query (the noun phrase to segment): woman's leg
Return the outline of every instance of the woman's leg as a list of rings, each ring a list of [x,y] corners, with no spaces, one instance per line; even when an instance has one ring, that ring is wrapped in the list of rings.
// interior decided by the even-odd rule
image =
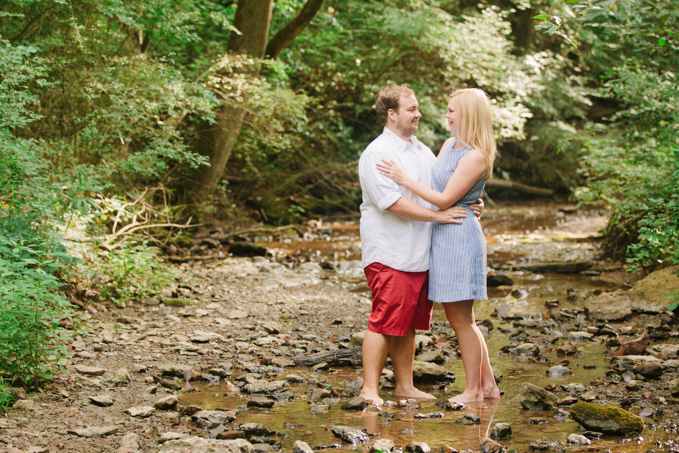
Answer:
[[[495,378],[489,358],[488,348],[482,333],[475,323],[475,328],[483,348],[483,354],[481,368],[481,380],[484,397],[486,399],[496,399],[500,398],[500,392],[495,381]]]
[[[485,400],[482,383],[482,368],[485,343],[475,323],[475,318],[473,310],[473,300],[467,300],[443,304],[447,318],[455,332],[461,352],[466,378],[465,391],[461,394],[449,399],[450,402],[466,403]],[[487,350],[485,354],[487,360]]]

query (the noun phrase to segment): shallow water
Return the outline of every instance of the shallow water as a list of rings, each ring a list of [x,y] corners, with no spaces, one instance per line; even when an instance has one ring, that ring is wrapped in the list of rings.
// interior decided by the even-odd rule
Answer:
[[[500,442],[520,452],[529,451],[529,441],[542,438],[561,442],[564,451],[568,434],[583,432],[576,422],[553,411],[539,412],[523,410],[517,400],[526,381],[541,386],[580,383],[586,385],[603,378],[608,368],[605,346],[598,342],[580,341],[581,353],[566,360],[574,374],[564,377],[547,376],[548,367],[564,362],[549,346],[542,352],[546,360],[518,359],[497,351],[510,342],[509,335],[522,327],[497,315],[519,314],[539,320],[545,312],[545,301],[559,300],[561,310],[570,310],[577,315],[588,295],[620,286],[615,280],[597,275],[569,274],[535,274],[515,269],[523,263],[559,261],[591,261],[595,259],[598,233],[606,219],[596,211],[582,213],[574,211],[571,206],[529,205],[500,209],[488,209],[482,222],[487,239],[489,262],[514,280],[513,287],[489,288],[489,300],[475,303],[477,320],[490,319],[495,327],[486,336],[494,370],[503,373],[500,389],[505,393],[502,399],[473,404],[461,412],[445,412],[442,419],[416,419],[415,414],[443,411],[434,401],[422,401],[419,408],[402,408],[393,406],[356,412],[341,410],[341,400],[309,401],[311,390],[307,384],[291,384],[289,400],[280,402],[270,409],[245,408],[246,396],[225,395],[222,386],[201,385],[180,397],[183,405],[193,404],[208,409],[241,407],[237,423],[257,422],[276,432],[283,451],[291,451],[295,440],[304,440],[313,447],[334,446],[344,450],[367,450],[378,436],[393,440],[398,447],[413,441],[426,442],[433,450],[448,445],[458,449],[478,449],[480,438],[488,435],[493,425],[500,422],[511,423],[513,432],[512,439]],[[280,261],[295,262],[310,260],[334,262],[360,260],[358,225],[354,222],[337,222],[329,226],[325,235],[305,241],[291,239],[265,244]],[[662,429],[654,430],[652,420],[647,420],[647,428],[636,438],[604,437],[586,451],[641,452],[653,450],[655,440],[665,441],[673,436]],[[322,381],[337,391],[360,388],[360,369],[342,368],[316,372],[292,368],[287,372]],[[376,436],[362,445],[347,445],[334,436],[330,430],[333,425],[361,426]],[[448,386],[418,386],[444,400],[447,393],[463,390],[464,373],[460,357],[451,357],[444,366],[455,373],[458,381]],[[368,298],[370,294],[362,276],[329,272],[323,276],[328,283],[344,285]],[[435,306],[433,331],[452,335],[440,306]],[[455,421],[471,411],[481,417],[481,425],[464,425]],[[386,390],[381,393],[388,402],[397,400]],[[529,424],[530,419],[543,418],[543,424]],[[638,414],[642,409],[638,404],[629,409]],[[585,451],[585,448],[568,447],[568,451]],[[607,391],[624,392],[624,388],[611,388]]]

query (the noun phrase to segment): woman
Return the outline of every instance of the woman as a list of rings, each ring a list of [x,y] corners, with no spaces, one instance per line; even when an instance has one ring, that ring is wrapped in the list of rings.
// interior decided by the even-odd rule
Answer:
[[[443,304],[447,318],[455,332],[459,344],[466,376],[465,392],[449,399],[450,402],[466,403],[500,398],[500,393],[495,381],[483,335],[475,324],[473,300],[486,300],[486,251],[485,240],[478,218],[469,211],[469,205],[473,203],[482,195],[486,182],[492,175],[494,160],[497,152],[492,127],[490,103],[484,92],[478,89],[462,89],[451,93],[446,116],[449,129],[454,135],[443,144],[432,172],[432,190],[405,176],[398,166],[392,161],[376,164],[380,173],[399,183],[439,209],[446,209],[453,205],[466,207],[469,214],[461,224],[433,224],[429,272],[429,299]]]

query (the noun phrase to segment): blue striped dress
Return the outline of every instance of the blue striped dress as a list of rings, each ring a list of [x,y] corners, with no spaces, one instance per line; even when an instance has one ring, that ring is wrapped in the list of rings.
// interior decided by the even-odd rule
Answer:
[[[465,300],[487,300],[486,281],[486,243],[479,220],[468,207],[473,204],[482,196],[487,178],[481,177],[472,187],[455,205],[466,207],[468,215],[461,224],[444,224],[434,223],[432,233],[432,241],[430,253],[429,282],[429,299],[438,302],[453,302]],[[467,147],[458,149],[453,149],[454,141],[432,168],[432,189],[443,192],[457,166],[460,159],[472,149]]]

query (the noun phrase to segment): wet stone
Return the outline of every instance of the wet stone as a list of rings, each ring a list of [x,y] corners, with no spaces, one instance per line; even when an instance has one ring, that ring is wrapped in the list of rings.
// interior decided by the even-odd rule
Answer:
[[[554,376],[565,376],[570,375],[572,374],[572,370],[567,367],[560,365],[555,365],[557,366],[550,367],[546,372],[547,375]]]
[[[506,450],[503,445],[488,437],[483,437],[480,442],[479,449],[482,453],[497,452],[502,452]]]
[[[647,378],[651,379],[655,379],[663,375],[663,365],[659,363],[655,362],[648,362],[646,363],[640,363],[635,365],[633,369],[633,373],[639,374]]]
[[[407,445],[406,446],[405,451],[411,453],[429,453],[431,452],[431,448],[426,443],[422,442],[412,442]]]
[[[298,440],[294,442],[293,447],[293,453],[313,453],[314,451],[309,445],[308,443]]]
[[[441,407],[446,411],[459,411],[464,410],[466,406],[464,404],[456,402],[455,403],[451,403],[447,401],[443,402],[437,402],[436,404]]]
[[[217,434],[217,439],[227,440],[230,439],[245,439],[246,437],[245,431],[239,430],[232,430],[228,431],[223,431]]]
[[[192,416],[192,420],[199,426],[205,429],[213,429],[222,424],[228,424],[236,420],[235,413],[228,411],[202,410],[197,412]]]
[[[342,407],[343,410],[352,410],[361,411],[366,408],[370,403],[362,397],[359,396],[351,399],[343,404]]]
[[[419,419],[434,419],[443,418],[444,414],[441,412],[431,412],[429,413],[419,413],[414,416],[414,418]]]
[[[529,449],[532,451],[548,451],[554,449],[558,449],[561,445],[561,443],[557,441],[548,440],[545,438],[541,438],[543,439],[529,441]]]
[[[338,425],[331,428],[332,433],[337,437],[344,441],[349,443],[353,445],[367,441],[369,437],[364,430],[356,428]]]
[[[517,346],[513,349],[512,353],[515,355],[522,355],[526,356],[537,357],[541,355],[541,351],[539,345],[532,343],[524,343]]]
[[[579,402],[571,408],[571,418],[577,422],[586,429],[600,431],[608,434],[623,435],[636,434],[641,432],[644,426],[643,420],[638,416],[630,412],[615,406],[594,404],[585,402]]]
[[[254,436],[272,436],[276,434],[276,432],[265,428],[263,424],[257,423],[244,423],[238,427],[245,432],[247,437]]]
[[[473,413],[470,413],[465,415],[461,418],[455,421],[458,423],[461,423],[465,425],[476,425],[481,423],[481,419],[478,415]]]
[[[512,429],[510,424],[506,423],[496,423],[493,427],[490,435],[491,439],[496,440],[501,440],[510,438],[512,435]]]
[[[421,354],[417,355],[416,360],[424,362],[429,362],[439,364],[444,364],[448,360],[449,352],[443,349],[435,349],[437,350],[427,351]]]
[[[524,388],[520,396],[520,402],[523,408],[530,410],[548,410],[556,404],[558,400],[557,396],[550,392],[532,384],[528,383]]]

